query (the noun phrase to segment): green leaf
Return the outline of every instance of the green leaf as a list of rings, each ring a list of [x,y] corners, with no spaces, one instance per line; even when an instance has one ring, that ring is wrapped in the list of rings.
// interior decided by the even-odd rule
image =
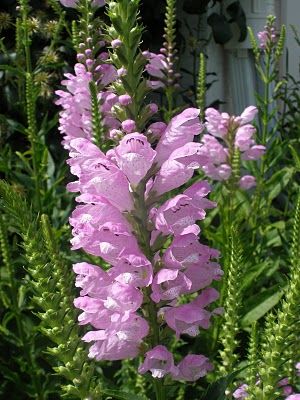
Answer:
[[[285,167],[278,171],[273,174],[273,175],[268,181],[266,185],[266,189],[268,192],[268,201],[270,202],[279,195],[282,191],[288,184],[293,175],[294,171],[294,168]]]
[[[243,368],[233,372],[230,374],[217,380],[217,381],[212,383],[208,388],[204,395],[202,396],[201,400],[224,400],[228,399],[227,394],[226,396],[225,392],[227,388],[232,382],[239,373],[247,367],[243,367]]]
[[[244,316],[241,320],[241,326],[246,327],[250,325],[254,322],[258,320],[262,317],[278,303],[282,297],[284,293],[284,289],[280,289],[278,284],[271,288],[261,293],[257,296],[255,306],[248,312]]]
[[[231,18],[230,22],[234,22],[238,25],[240,32],[240,36],[238,40],[240,42],[241,42],[245,40],[247,36],[247,27],[246,16],[244,11],[240,3],[240,1],[236,1],[232,3],[226,9]]]
[[[290,145],[288,146],[293,157],[296,169],[299,171],[300,171],[300,159],[299,155],[295,149],[292,145]]]
[[[211,26],[213,34],[214,40],[219,44],[224,44],[229,41],[232,37],[233,35],[231,31],[230,25],[226,19],[224,15],[221,15],[216,13],[212,13],[207,19],[207,23]]]

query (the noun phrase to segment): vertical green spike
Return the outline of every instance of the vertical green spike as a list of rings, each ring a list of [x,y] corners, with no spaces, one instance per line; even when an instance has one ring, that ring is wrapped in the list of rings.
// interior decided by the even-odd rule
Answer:
[[[200,116],[201,120],[204,120],[205,115],[206,97],[206,64],[205,55],[202,53],[200,53],[199,61],[199,65],[198,80],[197,85],[196,102],[197,106],[200,110]]]
[[[93,139],[96,145],[102,150],[105,143],[105,135],[104,137],[105,132],[102,120],[102,118],[100,110],[100,105],[97,96],[97,87],[95,82],[92,80],[89,84],[90,91],[91,97],[91,101],[92,121],[93,135]]]
[[[229,253],[226,264],[224,267],[225,272],[226,286],[225,290],[223,292],[223,304],[225,310],[222,323],[222,328],[219,335],[219,340],[222,346],[220,353],[220,363],[218,368],[219,376],[227,375],[229,371],[233,371],[237,358],[237,354],[235,353],[238,343],[236,336],[239,330],[239,315],[241,303],[240,285],[243,263],[243,250],[238,236],[238,232],[235,227],[231,227],[231,231],[229,239],[229,244],[228,249]]]
[[[252,50],[254,54],[256,64],[258,64],[259,63],[260,53],[259,47],[256,39],[254,35],[253,30],[249,27],[248,26],[248,31],[250,43],[251,44]]]

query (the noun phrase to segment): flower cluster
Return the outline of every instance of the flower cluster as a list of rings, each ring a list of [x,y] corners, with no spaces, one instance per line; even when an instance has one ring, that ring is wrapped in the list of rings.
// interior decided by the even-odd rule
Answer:
[[[273,48],[276,43],[278,39],[278,35],[276,32],[275,25],[274,27],[275,21],[275,17],[270,16],[268,19],[267,23],[268,24],[264,26],[264,31],[258,32],[257,35],[259,41],[259,45],[262,50],[270,49]]]
[[[184,335],[197,336],[200,328],[208,329],[212,315],[220,313],[219,309],[209,311],[208,306],[218,298],[218,292],[208,286],[223,275],[215,259],[219,256],[218,251],[199,243],[198,238],[200,231],[197,221],[205,218],[206,210],[216,206],[206,198],[211,189],[206,181],[196,182],[179,194],[164,201],[165,194],[188,183],[195,170],[207,164],[208,156],[203,153],[203,144],[194,142],[194,137],[204,129],[199,120],[199,110],[190,108],[173,118],[169,124],[157,123],[150,125],[144,134],[137,132],[127,133],[123,126],[123,137],[114,148],[104,153],[93,143],[91,137],[82,130],[82,135],[74,135],[70,125],[64,125],[70,156],[68,161],[72,173],[78,177],[78,181],[68,184],[68,190],[81,193],[76,199],[79,203],[70,219],[73,234],[72,245],[74,250],[81,248],[91,255],[100,257],[111,266],[104,269],[86,262],[73,265],[77,275],[76,286],[81,288],[80,296],[73,304],[82,311],[79,317],[79,324],[90,324],[94,329],[82,338],[87,342],[95,342],[90,348],[89,356],[99,360],[116,360],[134,357],[141,353],[143,341],[149,346],[147,337],[150,332],[158,337],[165,324],[175,332],[176,336]],[[212,367],[205,355],[188,354],[176,367],[171,353],[158,339],[146,353],[145,361],[139,368],[140,373],[151,372],[154,377],[161,378],[167,374],[176,379],[192,381],[206,374]],[[185,301],[190,293],[197,293],[189,304]],[[69,86],[76,82],[78,78],[69,76]],[[60,93],[61,101],[69,97]],[[123,96],[118,102],[129,100]],[[150,144],[154,137],[157,145]],[[106,107],[106,99],[101,107]]]
[[[253,137],[256,131],[255,127],[250,123],[257,114],[257,108],[253,106],[248,106],[240,116],[231,116],[226,113],[221,113],[213,108],[208,108],[205,112],[206,121],[205,125],[208,133],[203,135],[201,141],[203,145],[202,150],[209,158],[206,164],[202,168],[206,175],[214,180],[225,181],[229,179],[232,175],[233,170],[232,166],[237,152],[241,160],[257,160],[265,153],[265,147],[261,145],[257,145]],[[243,189],[249,189],[256,184],[254,176],[249,175],[245,175],[239,179],[239,186]]]

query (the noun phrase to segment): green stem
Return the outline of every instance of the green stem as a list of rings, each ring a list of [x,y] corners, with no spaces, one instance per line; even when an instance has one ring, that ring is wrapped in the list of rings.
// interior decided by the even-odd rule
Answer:
[[[269,118],[269,107],[270,85],[270,77],[271,59],[271,55],[270,53],[267,54],[265,74],[263,73],[265,85],[264,88],[263,107],[262,105],[263,111],[261,120],[262,124],[262,133],[261,142],[264,147],[267,143],[268,136]],[[254,198],[253,203],[253,227],[257,227],[257,219],[260,214],[261,203],[261,199],[263,194],[263,190],[265,170],[265,155],[263,155],[261,160],[260,169],[260,174],[257,187]],[[253,230],[252,243],[254,243],[255,236],[255,232]]]

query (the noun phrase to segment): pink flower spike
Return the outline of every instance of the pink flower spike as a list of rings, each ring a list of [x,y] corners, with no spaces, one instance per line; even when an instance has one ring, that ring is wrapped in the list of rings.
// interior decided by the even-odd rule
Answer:
[[[288,400],[300,400],[300,394],[293,394],[289,396],[285,399]]]
[[[145,372],[150,371],[153,377],[159,379],[163,378],[166,374],[176,374],[176,368],[174,365],[173,355],[169,352],[165,346],[159,345],[146,353],[144,362],[140,366],[138,370],[139,373],[142,374],[147,373]]]
[[[172,377],[177,380],[195,381],[204,376],[210,371],[214,369],[212,365],[209,361],[208,358],[202,355],[188,354],[177,366],[178,370],[178,374]]]
[[[156,155],[156,151],[152,149],[150,144],[145,136],[141,134],[137,133],[132,133],[125,136],[120,142],[119,146],[116,147],[115,151],[116,159],[120,169],[124,172],[131,184],[136,185],[143,179],[146,174],[151,167],[154,159]]]

